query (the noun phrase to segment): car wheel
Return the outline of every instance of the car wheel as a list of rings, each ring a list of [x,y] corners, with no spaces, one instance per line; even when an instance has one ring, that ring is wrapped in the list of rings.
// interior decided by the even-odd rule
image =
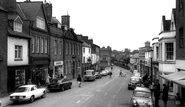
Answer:
[[[31,96],[30,99],[30,103],[34,102],[34,96]]]
[[[71,85],[69,85],[69,89],[71,89]]]
[[[46,92],[44,90],[42,97],[43,98],[47,97],[46,96]]]
[[[14,104],[16,104],[20,101],[13,101]]]

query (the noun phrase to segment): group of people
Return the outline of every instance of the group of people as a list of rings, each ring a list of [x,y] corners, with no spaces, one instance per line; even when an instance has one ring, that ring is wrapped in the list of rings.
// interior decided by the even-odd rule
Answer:
[[[161,92],[159,80],[156,80],[156,83],[155,83],[153,88],[155,100],[155,107],[159,107],[159,100],[162,93],[162,99],[164,103],[164,107],[167,107],[168,95],[169,90],[169,86],[165,84],[163,84],[163,88]],[[178,92],[175,97],[175,103],[177,107],[180,107],[183,103],[182,99],[179,94]]]

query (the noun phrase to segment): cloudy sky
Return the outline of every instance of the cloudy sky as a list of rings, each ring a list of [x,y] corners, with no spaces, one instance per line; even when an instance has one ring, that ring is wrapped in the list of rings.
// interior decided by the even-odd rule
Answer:
[[[170,19],[171,17],[172,8],[175,8],[175,0],[46,0],[47,2],[51,2],[53,6],[53,15],[61,22],[61,15],[65,15],[68,13],[70,16],[70,26],[75,29],[76,34],[81,34],[88,37],[93,40],[93,42],[101,47],[106,46],[104,47],[110,46],[114,49],[121,51],[127,48],[132,50],[137,49],[144,46],[144,41],[148,41],[152,42],[152,38],[157,37],[160,32],[162,15],[165,15],[167,19]],[[21,2],[26,0],[17,0],[17,2]],[[30,0],[33,1],[39,1],[39,0]],[[40,0],[41,1],[45,0]]]

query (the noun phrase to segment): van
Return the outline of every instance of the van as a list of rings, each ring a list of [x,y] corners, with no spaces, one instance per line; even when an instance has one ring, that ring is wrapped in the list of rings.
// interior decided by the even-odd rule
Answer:
[[[93,70],[85,70],[84,73],[83,80],[85,81],[89,80],[93,80],[94,81],[96,77],[95,76],[95,71]]]

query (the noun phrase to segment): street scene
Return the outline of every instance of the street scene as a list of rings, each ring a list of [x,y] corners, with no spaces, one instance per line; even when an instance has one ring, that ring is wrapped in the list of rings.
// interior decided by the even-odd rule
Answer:
[[[0,107],[185,107],[185,48],[184,43],[185,33],[184,29],[185,23],[185,0],[155,0],[151,1],[147,0],[93,0],[89,1],[85,0],[20,0],[0,0]]]
[[[5,107],[52,107],[50,106],[57,107],[67,107],[129,107],[130,105],[130,100],[132,93],[132,91],[127,89],[127,85],[130,77],[133,74],[129,71],[115,66],[113,70],[112,71],[113,75],[111,77],[107,76],[104,76],[100,79],[96,79],[95,81],[91,81],[83,82],[82,83],[81,87],[78,87],[77,81],[75,80],[72,81],[73,84],[71,89],[69,90],[62,91],[48,92],[45,98],[43,99],[38,99],[33,102],[35,103],[24,102],[18,103],[20,104],[15,104],[11,102],[6,106]],[[128,75],[124,76],[126,77],[120,77],[119,75],[119,71],[121,70]]]

